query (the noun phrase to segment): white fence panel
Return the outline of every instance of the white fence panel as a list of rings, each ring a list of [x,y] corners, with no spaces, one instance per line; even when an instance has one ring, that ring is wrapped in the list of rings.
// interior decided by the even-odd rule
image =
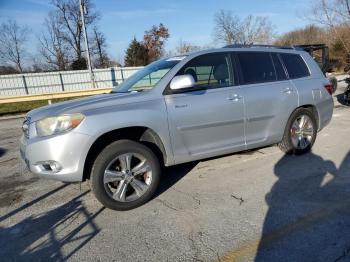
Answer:
[[[88,70],[78,70],[74,71],[62,71],[42,73],[15,74],[11,75],[0,75],[0,96],[17,96],[29,94],[35,94],[54,93],[66,91],[73,91],[91,89],[90,75]],[[96,88],[111,88],[116,86],[132,75],[142,67],[126,67],[122,68],[118,67],[111,67],[113,68],[101,69],[95,69],[94,73]]]

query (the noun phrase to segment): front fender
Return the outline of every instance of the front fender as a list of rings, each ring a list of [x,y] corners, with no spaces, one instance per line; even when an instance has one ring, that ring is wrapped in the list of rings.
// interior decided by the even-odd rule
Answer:
[[[86,117],[76,131],[89,135],[92,139],[90,147],[101,136],[109,132],[123,128],[134,127],[144,127],[150,129],[158,135],[164,147],[165,152],[167,156],[167,161],[166,165],[172,165],[174,161],[170,140],[167,117],[167,112],[163,98],[156,101],[147,101],[106,108],[101,108],[91,111],[85,113]]]

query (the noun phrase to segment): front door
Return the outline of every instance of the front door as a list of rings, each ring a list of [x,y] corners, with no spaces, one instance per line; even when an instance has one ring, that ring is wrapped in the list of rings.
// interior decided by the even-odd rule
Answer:
[[[176,163],[185,162],[205,157],[208,157],[245,148],[244,133],[244,101],[240,87],[234,85],[234,81],[230,64],[230,58],[224,53],[217,53],[202,55],[193,59],[180,70],[177,75],[186,74],[190,74],[195,79],[196,85],[180,93],[169,94],[165,96],[165,100],[168,112],[169,127],[174,153]]]

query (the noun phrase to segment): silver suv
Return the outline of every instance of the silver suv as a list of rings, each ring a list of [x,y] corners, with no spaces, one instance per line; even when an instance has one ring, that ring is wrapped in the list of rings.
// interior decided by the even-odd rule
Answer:
[[[20,148],[21,154],[31,172],[40,176],[68,182],[90,180],[94,194],[101,203],[110,209],[123,210],[134,208],[144,203],[152,197],[160,180],[162,167],[269,145],[277,143],[283,152],[294,154],[302,154],[309,151],[315,142],[317,132],[330,122],[333,110],[332,88],[316,63],[306,52],[292,48],[264,47],[251,46],[247,47],[228,46],[218,49],[201,51],[164,59],[154,62],[136,73],[110,93],[51,105],[29,112],[24,122]]]

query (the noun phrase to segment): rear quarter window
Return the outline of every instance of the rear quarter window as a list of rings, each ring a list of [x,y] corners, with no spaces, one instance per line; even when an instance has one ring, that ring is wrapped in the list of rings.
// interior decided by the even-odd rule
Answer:
[[[297,54],[289,54],[283,53],[285,54],[280,54],[280,56],[287,70],[290,79],[291,78],[292,79],[305,77],[310,75],[309,69],[308,68],[301,56]]]
[[[286,80],[287,78],[286,74],[280,59],[279,58],[277,53],[271,53],[271,55],[275,69],[277,77],[277,80]]]

